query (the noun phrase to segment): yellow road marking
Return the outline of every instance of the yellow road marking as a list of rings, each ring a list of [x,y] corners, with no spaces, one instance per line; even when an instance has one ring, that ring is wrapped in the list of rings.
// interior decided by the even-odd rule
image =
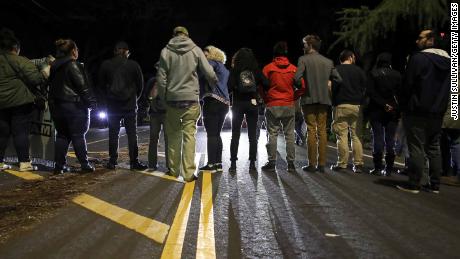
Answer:
[[[201,206],[200,215],[198,236],[197,243],[197,249],[196,258],[216,258],[215,246],[214,225],[213,209],[212,188],[212,181],[210,172],[204,172],[203,177],[201,197]]]
[[[161,222],[142,216],[111,204],[87,194],[83,194],[73,199],[73,202],[95,213],[105,217],[117,223],[135,231],[161,244],[163,243],[170,228],[170,226]]]
[[[183,243],[187,226],[194,189],[195,185],[195,180],[194,182],[186,183],[184,188],[178,208],[172,225],[167,239],[162,253],[161,258],[181,258]]]
[[[43,180],[44,178],[43,176],[27,171],[22,172],[8,169],[9,170],[3,170],[8,173],[16,176],[26,180]]]
[[[164,174],[166,173],[156,171],[152,172],[140,171],[133,171],[136,172],[148,175],[159,177],[165,179],[179,182],[184,183],[184,181],[178,179],[178,178],[171,176]]]

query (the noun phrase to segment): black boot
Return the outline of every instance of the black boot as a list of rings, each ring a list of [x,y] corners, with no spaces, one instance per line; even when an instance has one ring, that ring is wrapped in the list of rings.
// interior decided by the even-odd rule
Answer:
[[[383,173],[381,172],[384,168],[382,162],[383,154],[381,153],[373,153],[373,157],[374,169],[371,169],[369,172],[370,174],[379,175]]]
[[[255,165],[255,161],[253,160],[250,161],[249,170],[252,171],[257,171],[257,169]]]
[[[231,172],[235,172],[236,170],[236,160],[231,160],[231,164],[229,170]]]

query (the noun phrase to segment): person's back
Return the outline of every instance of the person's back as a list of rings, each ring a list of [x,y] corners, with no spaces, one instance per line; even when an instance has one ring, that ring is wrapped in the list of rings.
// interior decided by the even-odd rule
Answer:
[[[274,106],[292,106],[294,102],[294,76],[297,68],[292,64],[289,61],[287,57],[280,57],[282,56],[274,58],[273,62],[264,67],[263,72],[265,76],[269,79],[270,83],[269,89],[265,96],[265,102],[267,107]]]
[[[334,106],[342,104],[352,104],[357,105],[362,104],[366,87],[366,79],[364,71],[359,67],[354,64],[342,64],[336,67],[336,69],[342,80],[338,85],[333,84],[332,94],[333,104]]]

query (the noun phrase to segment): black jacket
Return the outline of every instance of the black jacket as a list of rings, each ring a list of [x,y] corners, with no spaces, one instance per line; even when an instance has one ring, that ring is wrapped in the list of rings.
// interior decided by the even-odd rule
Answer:
[[[50,96],[51,101],[79,102],[83,103],[87,107],[96,108],[96,99],[90,86],[88,78],[83,66],[83,65],[70,58],[67,57],[58,59],[54,62],[51,68],[50,83],[51,81]]]
[[[108,60],[105,60],[102,64],[98,76],[98,85],[105,98],[106,103],[109,109],[126,110],[133,110],[137,109],[137,98],[141,96],[143,87],[143,78],[142,71],[138,63],[121,56],[116,56]],[[120,73],[120,77],[123,79],[121,83],[125,85],[124,88],[126,99],[121,100],[113,95],[108,88],[114,78],[114,73]]]
[[[407,68],[400,100],[402,111],[408,114],[413,114],[425,116],[438,116],[442,117],[446,111],[449,98],[450,86],[449,82],[450,76],[450,59],[445,51],[437,49],[428,49],[423,51],[415,53],[410,59]]]
[[[399,101],[397,99],[400,89],[401,91],[402,78],[401,74],[397,71],[393,69],[388,66],[377,68],[372,70],[369,76],[369,82],[367,88],[367,93],[369,97],[369,104],[368,109],[372,111],[384,111],[386,104],[390,105],[397,110]]]
[[[338,82],[333,81],[332,92],[332,105],[335,106],[342,104],[348,104],[359,105],[363,103],[366,86],[366,78],[365,74],[363,70],[357,66],[352,64],[343,64],[336,67],[336,69],[342,80]]]

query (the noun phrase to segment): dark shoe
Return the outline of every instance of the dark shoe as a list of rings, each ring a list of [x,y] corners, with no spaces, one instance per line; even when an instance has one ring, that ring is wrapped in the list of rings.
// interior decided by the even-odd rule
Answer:
[[[158,164],[152,164],[154,163],[150,164],[150,162],[148,168],[151,170],[156,171],[158,168]]]
[[[287,166],[287,170],[290,172],[295,172],[296,170],[294,161],[288,161]]]
[[[213,164],[209,164],[208,162],[208,164],[204,166],[199,168],[200,171],[205,171],[216,172],[215,165]]]
[[[144,164],[138,161],[134,162],[133,161],[130,165],[130,170],[139,170],[141,171],[147,169],[148,167]]]
[[[104,166],[108,169],[111,170],[115,170],[116,168],[116,164],[109,162]]]
[[[381,173],[383,176],[390,177],[392,174],[394,170],[393,168],[385,168],[385,169],[381,171]]]
[[[65,173],[70,172],[70,168],[66,166],[61,167],[59,166],[57,167],[55,167],[53,171],[53,174],[56,175],[64,174]]]
[[[189,179],[185,179],[186,182],[192,182],[198,179],[199,178],[195,175],[191,175],[193,176]]]
[[[433,193],[435,194],[439,194],[439,185],[425,184],[426,185],[422,185],[421,189],[427,192]]]
[[[268,162],[264,164],[261,168],[262,170],[267,171],[274,171],[276,169],[275,162],[276,161],[268,161]]]
[[[415,194],[418,194],[420,191],[420,187],[418,187],[414,185],[407,183],[404,184],[396,185],[396,189],[397,187],[399,190]]]
[[[249,170],[252,171],[257,171],[257,169],[255,165],[255,161],[250,161]]]
[[[353,168],[353,172],[356,173],[363,173],[364,169],[363,171],[363,166],[361,165],[354,165]]]
[[[313,173],[316,171],[316,167],[314,166],[309,166],[311,165],[302,167],[302,169],[304,172],[308,172]]]
[[[81,172],[83,173],[87,173],[94,172],[95,170],[95,169],[92,165],[88,164],[85,164],[81,165]]]
[[[384,170],[380,168],[374,168],[370,170],[369,169],[369,174],[375,175],[379,176],[384,174],[383,173]]]
[[[223,172],[223,168],[222,163],[216,163],[215,165],[214,163],[214,167],[216,171],[217,172]]]
[[[341,167],[337,165],[332,165],[330,168],[331,170],[337,172],[344,173],[346,172],[346,168]]]
[[[320,173],[325,173],[325,167],[323,166],[318,166],[317,169]]]
[[[235,172],[237,168],[236,165],[236,161],[231,161],[231,165],[229,169],[229,171],[234,172]]]

